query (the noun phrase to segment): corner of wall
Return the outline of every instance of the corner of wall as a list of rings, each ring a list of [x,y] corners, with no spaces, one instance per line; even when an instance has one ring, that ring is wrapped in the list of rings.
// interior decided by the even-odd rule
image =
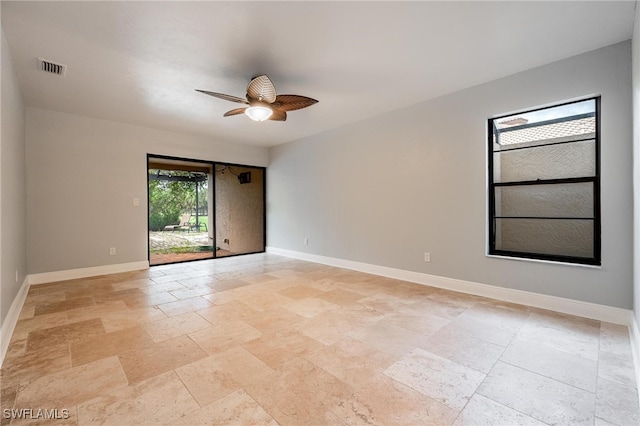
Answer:
[[[30,285],[28,277],[25,277],[18,293],[14,299],[4,320],[0,329],[0,365],[1,367],[8,349],[13,332],[18,321],[20,314],[28,293]]]

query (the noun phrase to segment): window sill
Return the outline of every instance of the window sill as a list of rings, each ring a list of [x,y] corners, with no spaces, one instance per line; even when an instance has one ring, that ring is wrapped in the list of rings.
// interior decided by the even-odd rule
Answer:
[[[499,255],[485,254],[486,257],[490,258],[510,260],[517,261],[531,262],[538,263],[559,265],[564,266],[569,266],[585,268],[592,269],[602,269],[602,265],[592,265],[576,263],[556,261],[518,257],[506,256]]]

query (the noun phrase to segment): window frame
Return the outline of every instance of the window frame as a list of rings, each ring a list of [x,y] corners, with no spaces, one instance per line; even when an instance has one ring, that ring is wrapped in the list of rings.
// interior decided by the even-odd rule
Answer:
[[[487,120],[488,174],[488,230],[487,234],[488,240],[488,256],[502,256],[524,260],[536,260],[595,266],[601,266],[601,163],[600,158],[601,124],[601,96],[592,96],[572,101],[555,103],[551,105],[492,117]],[[579,177],[546,179],[510,182],[494,182],[494,158],[495,152],[493,147],[494,125],[498,120],[518,114],[523,114],[578,103],[594,99],[595,105],[595,166],[595,175]],[[593,217],[587,220],[593,220],[593,257],[583,257],[496,249],[496,221],[503,217],[496,217],[496,192],[497,188],[513,186],[565,184],[566,183],[592,182],[593,186]],[[546,220],[555,219],[576,219],[585,220],[585,218],[543,217],[537,217],[536,219]],[[579,141],[572,141],[563,143],[570,143]],[[526,149],[522,147],[513,149]]]

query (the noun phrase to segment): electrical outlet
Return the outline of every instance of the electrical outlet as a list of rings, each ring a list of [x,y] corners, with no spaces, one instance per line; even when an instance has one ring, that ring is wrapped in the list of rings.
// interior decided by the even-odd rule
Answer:
[[[430,252],[425,252],[424,255],[424,262],[431,262],[431,259]]]
[[[109,254],[112,255],[116,255],[116,249],[115,247],[111,247],[109,250]]]
[[[136,197],[137,198],[133,198],[133,206],[137,206],[136,207],[140,205],[140,199]]]
[[[15,277],[16,283],[19,282],[19,273],[17,269],[15,272]]]
[[[309,242],[308,238],[304,238],[304,245],[308,245],[309,243]]]

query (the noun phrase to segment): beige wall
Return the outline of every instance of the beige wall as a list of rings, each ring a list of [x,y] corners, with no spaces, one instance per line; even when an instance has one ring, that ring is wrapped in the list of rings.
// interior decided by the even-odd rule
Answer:
[[[267,246],[389,267],[630,309],[632,298],[632,184],[631,45],[625,42],[570,58],[432,100],[378,117],[270,149]],[[602,268],[594,268],[487,257],[487,166],[486,125],[489,117],[597,94],[602,94]],[[431,252],[431,263],[423,261],[425,251]]]
[[[217,141],[204,137],[163,131],[137,126],[28,107],[26,111],[27,203],[27,247],[29,255],[28,271],[33,274],[147,260],[147,168],[147,153],[211,161],[220,161],[265,166],[268,160],[267,149]],[[108,247],[115,247],[117,254],[110,257]],[[133,198],[140,199],[140,207],[133,206]]]
[[[216,229],[217,246],[234,254],[256,252],[264,250],[264,217],[263,213],[264,197],[264,174],[261,169],[232,166],[233,173],[237,174],[245,172],[251,172],[251,182],[246,184],[240,184],[237,177],[226,169],[223,175],[220,171],[215,173]],[[229,239],[229,243],[224,243],[225,239]],[[222,167],[217,165],[218,170]]]
[[[5,36],[3,31],[1,35],[0,60],[1,87],[0,96],[1,100],[0,137],[0,283],[0,323],[4,322],[9,309],[25,278],[27,270],[26,248],[25,155],[25,112],[23,99]]]

